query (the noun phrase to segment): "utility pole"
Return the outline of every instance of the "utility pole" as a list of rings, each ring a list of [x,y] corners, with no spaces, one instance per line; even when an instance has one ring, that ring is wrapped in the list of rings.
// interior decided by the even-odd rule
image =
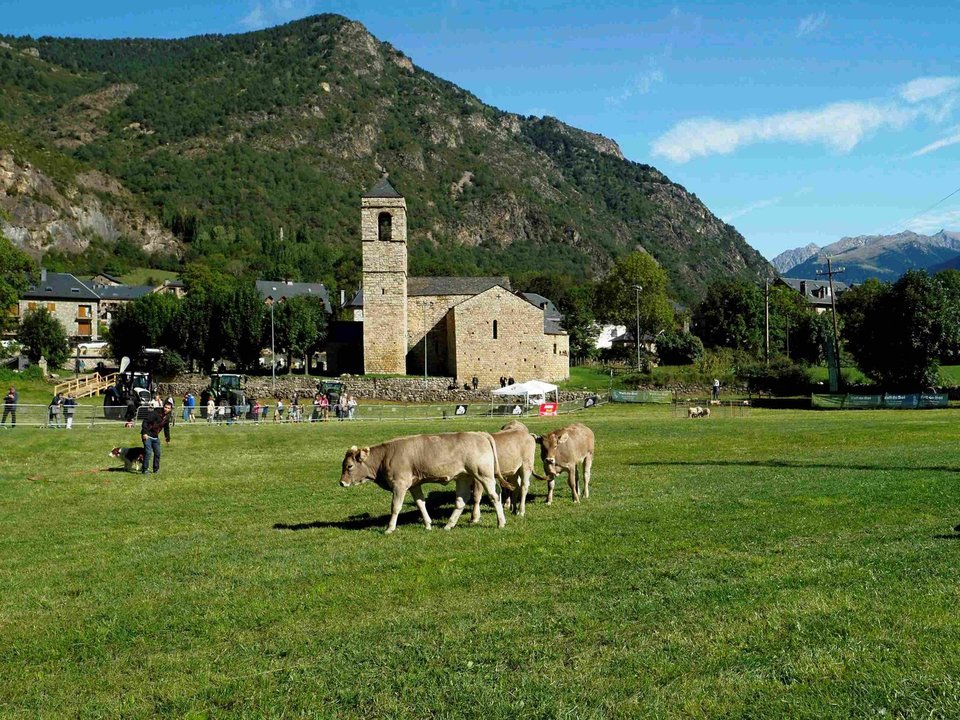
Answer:
[[[838,327],[836,311],[836,296],[834,290],[833,279],[833,275],[845,272],[845,268],[841,267],[835,270],[832,267],[831,259],[827,257],[827,271],[817,271],[817,275],[826,275],[828,279],[831,301],[832,322],[834,331],[834,354],[838,389],[841,381],[840,362],[840,351]]]
[[[643,288],[639,285],[632,285],[636,293],[636,334],[635,338],[637,363],[637,371],[640,372],[640,320],[639,303],[640,293]]]

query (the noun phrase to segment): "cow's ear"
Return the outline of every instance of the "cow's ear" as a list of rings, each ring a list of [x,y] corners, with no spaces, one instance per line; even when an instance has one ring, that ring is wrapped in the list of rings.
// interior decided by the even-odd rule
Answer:
[[[357,458],[361,463],[365,460],[368,455],[370,450],[368,446],[359,450],[357,454]]]
[[[569,438],[568,432],[564,432],[559,438],[558,440],[558,444],[562,444],[566,442]]]
[[[349,455],[356,455],[358,451],[358,447],[354,445],[353,447],[352,445],[348,452]]]
[[[538,434],[531,433],[531,435],[534,439],[535,441],[538,445],[542,445],[543,443],[543,437],[540,435],[536,435]]]

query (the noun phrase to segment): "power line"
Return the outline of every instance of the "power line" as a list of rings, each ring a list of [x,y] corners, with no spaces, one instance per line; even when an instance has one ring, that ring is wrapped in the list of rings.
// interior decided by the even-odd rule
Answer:
[[[934,203],[928,207],[906,218],[903,222],[904,225],[911,220],[923,215],[933,209],[960,192],[960,187],[959,187],[943,198]],[[899,229],[895,227],[889,231],[882,234],[884,235],[889,235]]]

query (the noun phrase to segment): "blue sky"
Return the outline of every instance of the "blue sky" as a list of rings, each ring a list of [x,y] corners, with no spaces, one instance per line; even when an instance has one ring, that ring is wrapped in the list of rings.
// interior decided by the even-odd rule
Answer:
[[[960,229],[960,195],[938,202],[960,187],[960,72],[954,45],[957,9],[953,2],[767,3],[650,3],[595,0],[589,3],[530,1],[470,3],[459,0],[380,2],[300,0],[257,0],[137,4],[127,1],[26,3],[0,0],[0,33],[86,37],[179,37],[210,32],[230,33],[254,30],[320,12],[336,12],[362,22],[374,35],[403,51],[418,65],[473,92],[485,102],[518,114],[555,116],[569,124],[614,138],[629,159],[654,165],[701,198],[712,211],[738,228],[750,244],[769,258],[786,249],[814,242],[822,246],[849,235]]]

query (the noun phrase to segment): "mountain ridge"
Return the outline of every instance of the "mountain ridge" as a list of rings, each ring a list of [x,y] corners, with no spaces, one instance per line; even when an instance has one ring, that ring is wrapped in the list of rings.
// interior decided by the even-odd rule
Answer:
[[[370,35],[360,23],[336,15],[321,15],[253,33],[199,36],[178,40],[77,40],[57,38],[2,38],[11,47],[0,50],[0,83],[12,101],[0,110],[0,120],[46,151],[57,152],[86,171],[96,170],[126,188],[148,222],[152,218],[175,237],[185,261],[200,259],[234,273],[275,273],[347,286],[358,278],[357,198],[386,169],[410,206],[411,271],[420,274],[484,274],[510,268],[513,273],[551,271],[588,277],[602,272],[625,253],[644,248],[666,268],[674,296],[695,302],[711,280],[732,276],[758,278],[768,265],[734,228],[720,221],[699,199],[655,168],[625,159],[615,141],[551,118],[525,117],[486,105],[469,92],[415,65],[407,55]],[[283,225],[290,240],[281,247],[275,238]]]
[[[842,265],[845,269],[844,280],[850,283],[861,282],[869,278],[884,280],[895,280],[909,269],[922,269],[934,272],[941,266],[960,256],[960,232],[941,230],[932,235],[923,235],[908,230],[891,235],[869,235],[849,236],[825,246],[800,263],[781,272],[784,276],[799,277],[812,277],[821,266],[825,265],[827,256],[831,258],[834,266]]]

